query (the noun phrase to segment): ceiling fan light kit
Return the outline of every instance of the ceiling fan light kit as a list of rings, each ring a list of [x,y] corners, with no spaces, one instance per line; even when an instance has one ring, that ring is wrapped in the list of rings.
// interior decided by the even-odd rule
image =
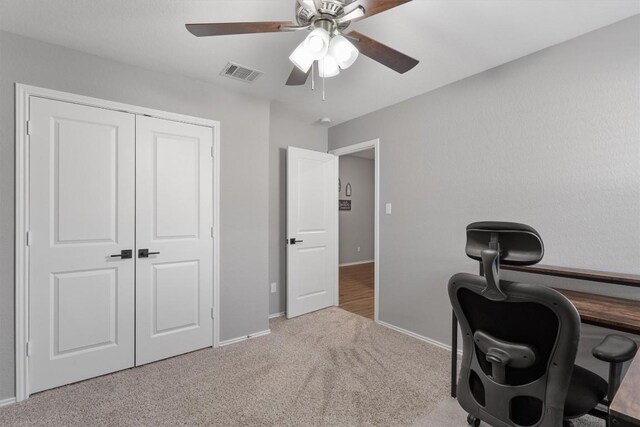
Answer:
[[[302,42],[290,56],[289,59],[297,68],[305,73],[308,73],[314,61],[314,59],[307,51],[305,47],[305,42]]]
[[[285,32],[311,30],[307,36],[292,53],[289,58],[295,66],[286,83],[289,87],[304,85],[313,72],[313,63],[318,62],[318,76],[324,79],[335,76],[353,65],[360,53],[401,74],[405,73],[415,67],[420,62],[357,31],[344,32],[352,22],[361,20],[412,1],[413,0],[297,0],[295,4],[296,24],[292,22],[251,22],[186,24],[187,30],[197,37],[258,33]]]
[[[332,21],[323,19],[317,22],[318,27],[312,30],[301,45],[293,53],[294,58],[290,58],[294,64],[304,72],[308,71],[307,63],[302,63],[303,67],[298,66],[299,61],[297,57],[304,55],[318,61],[319,65],[320,75],[321,78],[332,77],[339,74],[338,56],[343,59],[342,63],[349,66],[354,62],[349,63],[349,60],[353,53],[342,44],[340,39],[336,40],[337,36],[345,40],[353,49],[357,51],[343,36],[336,32],[337,25]]]
[[[318,74],[320,78],[328,78],[336,76],[340,73],[340,68],[337,61],[334,57],[330,55],[326,55],[326,56],[318,61]]]
[[[356,60],[358,58],[359,52],[352,43],[347,40],[343,35],[337,35],[332,38],[329,49],[329,55],[336,59],[337,62],[341,69],[348,69]]]
[[[336,76],[340,73],[340,69],[344,70],[350,67],[358,59],[359,52],[356,47],[343,36],[339,33],[330,38],[329,32],[322,28],[315,28],[307,37],[296,49],[290,56],[291,62],[303,72],[307,73],[312,65],[313,61],[318,60],[319,78],[328,78]]]
[[[328,31],[323,28],[316,28],[308,35],[303,43],[304,47],[308,54],[310,56],[315,60],[319,60],[327,54],[331,37]]]

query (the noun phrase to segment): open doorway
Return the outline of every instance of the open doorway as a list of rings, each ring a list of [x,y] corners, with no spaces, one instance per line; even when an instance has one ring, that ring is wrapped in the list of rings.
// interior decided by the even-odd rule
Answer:
[[[337,220],[338,226],[338,285],[336,291],[336,305],[348,311],[377,321],[378,307],[377,299],[378,279],[378,217],[379,159],[378,140],[342,147],[331,152],[339,157],[338,173],[339,183]]]

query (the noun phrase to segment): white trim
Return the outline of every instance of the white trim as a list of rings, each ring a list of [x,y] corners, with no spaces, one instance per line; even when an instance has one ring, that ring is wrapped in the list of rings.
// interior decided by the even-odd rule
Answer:
[[[220,241],[221,237],[220,226],[220,169],[221,165],[220,156],[221,151],[220,132],[220,126],[218,121],[218,124],[213,127],[213,153],[214,157],[213,162],[214,171],[213,175],[214,183],[213,213],[214,217],[213,226],[214,245],[213,276],[214,285],[213,292],[214,327],[213,330],[213,348],[219,347],[220,331],[220,251]]]
[[[272,319],[280,317],[285,316],[286,312],[281,312],[277,313],[271,314],[267,317],[270,319]]]
[[[358,265],[366,264],[375,262],[375,260],[365,260],[363,261],[359,261],[355,262],[345,263],[339,264],[339,267],[351,266]]]
[[[427,343],[441,348],[446,350],[450,352],[452,351],[451,346],[440,342],[436,340],[429,338],[408,330],[399,327],[380,320],[376,320],[376,323],[380,325],[401,333],[422,341]],[[458,356],[462,358],[462,350],[458,350]]]
[[[13,398],[8,398],[1,400],[0,401],[0,407],[1,407],[13,404],[17,402],[16,399],[16,398],[11,397]]]
[[[339,186],[334,184],[339,182],[339,156],[335,154],[334,161],[334,178],[333,182],[334,194],[333,198],[334,202],[333,211],[335,214],[333,218],[334,240],[335,249],[334,252],[334,265],[336,266],[334,270],[334,306],[339,306],[339,242],[340,244],[339,235]]]
[[[219,342],[219,346],[221,347],[229,345],[256,338],[267,335],[271,333],[271,329],[269,329],[262,331],[258,332],[245,336],[243,336]]]
[[[346,146],[342,147],[329,151],[329,153],[338,156],[346,155],[365,150],[370,149],[377,149],[379,144],[379,139],[375,139],[373,140],[367,141]],[[378,154],[376,151],[375,155],[377,156]]]
[[[30,96],[34,96],[71,103],[96,107],[105,109],[125,112],[140,115],[144,115],[157,118],[209,127],[219,127],[220,123],[219,121],[195,117],[153,109],[91,97],[44,88],[16,83],[16,88],[21,90],[24,95]]]
[[[28,146],[29,138],[27,134],[26,123],[29,118],[29,105],[31,96],[117,111],[209,127],[213,129],[214,159],[214,250],[213,301],[214,313],[213,346],[219,346],[220,326],[220,307],[219,301],[220,289],[220,121],[194,117],[69,93],[16,83],[15,88],[15,130],[16,136],[15,183],[15,238],[15,357],[16,401],[21,401],[29,397],[28,359],[26,353],[26,345],[28,341],[29,319],[28,282],[29,250],[26,244],[25,234],[29,229],[29,192],[29,177]]]
[[[16,83],[16,94],[15,125],[16,141],[15,150],[16,154],[15,165],[15,284],[15,356],[16,401],[21,401],[28,397],[27,386],[29,382],[28,373],[28,360],[26,354],[26,347],[28,340],[29,321],[28,314],[28,289],[27,285],[29,278],[29,251],[26,240],[26,233],[29,229],[29,199],[28,195],[29,183],[28,142],[30,138],[27,134],[26,123],[29,116],[29,104],[30,96],[26,87]]]
[[[379,322],[379,290],[380,242],[380,196],[380,139],[376,139],[355,144],[329,151],[329,153],[336,155],[337,157],[373,148],[375,152],[375,156],[374,160],[375,166],[375,196],[374,207],[375,211],[374,218],[374,310],[374,320]],[[335,306],[339,305],[339,281],[336,279]],[[339,212],[336,205],[335,212],[335,220],[337,225],[339,220]],[[338,272],[339,266],[338,255],[336,255],[336,272]],[[339,231],[336,225],[336,242],[339,242]],[[336,196],[336,204],[339,202]],[[336,176],[336,183],[339,178]],[[338,175],[338,170],[335,174]]]

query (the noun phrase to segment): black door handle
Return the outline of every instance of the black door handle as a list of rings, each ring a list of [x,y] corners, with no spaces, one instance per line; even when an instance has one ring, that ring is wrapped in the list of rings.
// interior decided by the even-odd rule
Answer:
[[[290,238],[289,241],[290,244],[293,245],[297,243],[301,243],[304,241],[302,240],[298,240],[294,238]]]
[[[159,252],[149,252],[149,249],[139,249],[138,252],[138,257],[141,258],[148,258],[150,254],[151,255],[156,255],[161,253]]]
[[[132,257],[132,250],[130,249],[124,249],[126,250],[121,250],[121,253],[119,254],[110,255],[110,257],[116,258],[114,257],[119,257],[122,259],[131,259]]]

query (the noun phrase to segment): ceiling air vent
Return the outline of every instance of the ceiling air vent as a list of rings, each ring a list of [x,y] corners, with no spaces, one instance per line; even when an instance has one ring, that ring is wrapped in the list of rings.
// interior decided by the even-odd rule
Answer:
[[[229,62],[224,68],[220,74],[220,75],[249,83],[252,83],[264,73],[260,71],[251,69],[247,67],[236,64]]]

